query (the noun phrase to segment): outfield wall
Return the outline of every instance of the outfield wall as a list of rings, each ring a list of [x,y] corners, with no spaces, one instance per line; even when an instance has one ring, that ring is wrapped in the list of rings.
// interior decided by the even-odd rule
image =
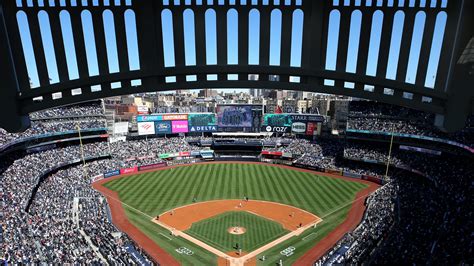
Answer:
[[[322,168],[320,167],[288,162],[289,163],[284,162],[281,160],[261,160],[257,158],[252,157],[238,156],[231,156],[229,157],[216,157],[214,161],[219,161],[226,162],[230,161],[253,162],[261,162],[271,164],[279,164],[326,173],[341,176],[369,181],[381,185],[383,185],[385,182],[382,177],[377,176],[363,175],[346,171],[339,169]],[[164,162],[147,165],[139,166],[135,166],[128,168],[117,169],[110,171],[91,177],[91,184],[99,180],[121,175],[134,173],[138,173],[142,171],[145,171],[162,168],[173,165],[184,165],[187,163],[179,163],[179,160],[173,161],[178,163],[170,163]],[[195,163],[201,163],[208,162],[205,160],[201,160],[196,158],[197,162]]]

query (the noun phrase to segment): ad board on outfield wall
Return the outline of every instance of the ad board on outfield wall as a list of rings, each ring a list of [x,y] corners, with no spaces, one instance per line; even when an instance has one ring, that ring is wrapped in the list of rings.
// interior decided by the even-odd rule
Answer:
[[[216,115],[212,113],[207,113],[205,114],[188,114],[188,120],[189,132],[216,132],[217,130],[217,124]]]
[[[139,122],[141,123],[137,123],[138,130],[138,134],[141,135],[148,135],[155,134],[155,127],[154,122]]]
[[[275,127],[291,127],[292,121],[292,119],[290,115],[288,114],[265,114],[263,120],[263,125]]]
[[[178,121],[171,121],[172,129],[172,133],[188,133],[188,121],[186,120],[180,120]]]
[[[171,134],[172,132],[172,128],[171,121],[156,121],[154,125],[155,125],[155,134]]]
[[[136,166],[128,168],[124,168],[120,170],[120,174],[126,174],[131,173],[138,172],[138,167]]]
[[[167,121],[178,120],[188,120],[188,115],[186,114],[163,114],[163,120],[169,120]]]
[[[143,171],[153,169],[162,168],[167,166],[167,163],[165,162],[161,162],[163,163],[158,163],[154,164],[141,166],[139,167],[139,171]]]
[[[136,117],[137,122],[149,122],[158,121],[162,121],[163,119],[162,115],[140,115]]]
[[[120,170],[113,170],[115,171],[110,171],[103,174],[104,178],[108,178],[114,176],[120,175]]]
[[[321,131],[321,125],[324,121],[324,117],[320,115],[310,114],[265,114],[263,120],[263,124],[260,131],[266,132],[285,133],[289,133],[313,136],[314,135],[320,135]]]
[[[355,173],[344,171],[343,174],[343,176],[354,178],[361,179],[361,175],[357,173]]]
[[[366,175],[361,175],[361,179],[364,180],[370,181],[378,184],[383,184],[383,180],[380,178],[372,176]]]
[[[224,128],[250,128],[254,125],[252,123],[253,121],[253,117],[252,110],[253,106],[249,105],[217,105],[217,114],[218,126]]]

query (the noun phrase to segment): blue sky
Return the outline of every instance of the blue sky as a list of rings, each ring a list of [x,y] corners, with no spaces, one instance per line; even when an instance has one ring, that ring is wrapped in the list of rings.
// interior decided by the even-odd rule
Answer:
[[[380,38],[383,22],[383,14],[380,10],[374,13],[372,25],[361,25],[361,11],[352,12],[346,72],[355,72],[357,61],[358,42],[361,30],[371,30],[369,52],[368,56],[369,60],[366,70],[366,75],[375,76],[376,64],[379,52]],[[86,12],[82,14],[83,29],[92,29],[99,26],[104,28],[108,58],[108,69],[111,74],[119,71],[113,19],[113,15],[109,10],[103,13],[104,25],[93,25],[90,13]],[[45,12],[40,12],[38,18],[28,17],[29,23],[39,22],[49,75],[52,83],[58,83],[58,77],[54,49],[48,17]],[[434,85],[446,20],[446,13],[442,12],[437,17],[425,84],[426,88]],[[403,47],[403,49],[410,49],[408,70],[405,82],[414,83],[416,79],[416,72],[426,17],[423,11],[416,16],[411,47]],[[399,12],[395,15],[389,54],[386,78],[394,79],[397,71],[397,65],[404,20],[404,12]],[[17,17],[20,28],[22,42],[29,75],[35,88],[39,85],[38,76],[36,72],[35,62],[26,15],[20,12]],[[78,79],[78,73],[70,20],[68,12],[61,12],[61,24],[70,79]],[[135,20],[135,14],[131,11],[127,11],[124,15],[125,19],[130,70],[136,70],[140,68]],[[183,15],[185,46],[185,65],[196,65],[196,54],[194,30],[194,13],[190,10],[186,10]],[[340,14],[334,11],[330,14],[327,57],[325,64],[327,70],[334,70],[337,58],[338,37]],[[281,29],[281,11],[275,9],[271,15],[270,56],[269,65],[280,65]],[[301,60],[302,24],[304,13],[298,9],[293,15],[293,27],[291,35],[291,66],[296,67],[300,66]],[[230,10],[227,15],[228,38],[228,64],[236,64],[238,56],[238,36],[239,18],[237,10]],[[215,12],[209,9],[206,15],[206,63],[212,65],[217,63],[216,30]],[[253,9],[249,16],[249,64],[259,64],[259,43],[259,12]],[[162,13],[165,65],[171,67],[175,65],[174,56],[172,22],[172,15],[169,10]],[[92,30],[85,30],[84,35],[86,46],[89,75],[94,76],[99,74],[97,62],[96,48],[94,42],[94,35]],[[436,1],[422,0],[421,5],[432,5]],[[349,0],[334,0],[335,4],[342,5]],[[415,0],[405,0],[408,5],[415,5]],[[380,4],[380,0],[373,0],[372,5]],[[297,0],[295,4],[300,4],[302,0]],[[237,77],[229,75],[229,80]],[[286,4],[288,0],[283,1],[279,4]],[[355,4],[360,4],[360,0],[356,0]],[[190,76],[188,80],[193,80],[194,76]],[[247,0],[250,4],[256,1]],[[447,0],[442,0],[444,6]],[[172,77],[167,81],[173,81]]]

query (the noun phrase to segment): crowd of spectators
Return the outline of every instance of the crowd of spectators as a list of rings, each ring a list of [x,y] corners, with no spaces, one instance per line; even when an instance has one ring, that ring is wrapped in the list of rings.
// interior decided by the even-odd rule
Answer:
[[[111,143],[105,142],[88,143],[83,145],[84,158],[110,155],[108,159],[87,163],[84,168],[79,166],[61,170],[39,183],[39,179],[49,170],[61,164],[82,158],[81,146],[76,145],[61,147],[36,153],[22,155],[4,170],[2,176],[3,189],[2,194],[4,243],[1,250],[1,258],[12,263],[34,263],[47,262],[61,264],[67,263],[92,264],[105,259],[109,264],[132,264],[130,257],[123,248],[124,243],[131,243],[127,236],[115,237],[113,233],[117,231],[106,218],[106,204],[99,194],[89,187],[89,177],[116,169],[162,162],[157,154],[181,151],[190,151],[197,148],[190,146],[184,138],[158,139]],[[74,223],[73,202],[75,198],[79,198],[78,222]],[[89,237],[93,245],[97,247],[102,257],[98,255],[87,241],[85,236]],[[28,214],[24,209],[32,195],[34,196]],[[37,183],[41,184],[34,194],[33,189]]]
[[[311,141],[304,139],[292,139],[291,143],[287,146],[278,147],[270,150],[292,153],[294,157],[293,163],[304,166],[321,169],[329,169],[339,171],[344,171],[362,175],[381,176],[385,173],[379,169],[379,168],[364,164],[360,164],[352,162],[349,163],[342,158],[344,147],[344,142],[339,139],[329,139],[321,138],[315,141]]]
[[[68,263],[79,263],[90,264],[97,261],[102,262],[106,261],[111,265],[121,264],[126,265],[135,264],[130,254],[124,249],[124,245],[131,242],[126,235],[119,232],[110,222],[107,217],[108,208],[105,199],[97,192],[90,187],[88,176],[84,176],[83,166],[75,166],[58,172],[50,176],[42,183],[37,192],[30,211],[30,220],[32,221],[33,235],[35,241],[39,242],[40,251],[46,261],[59,264]],[[97,161],[88,163],[87,168],[96,170],[104,162]]]
[[[394,211],[395,207],[396,199],[398,195],[398,185],[396,181],[393,181],[380,188],[368,197],[367,202],[366,215],[359,225],[350,235],[352,239],[350,247],[346,254],[346,261],[350,264],[356,264],[362,260],[359,258],[365,258],[378,244],[389,230],[394,221],[395,217]]]
[[[135,157],[141,158],[139,157],[155,156],[164,153],[170,153],[187,151],[200,150],[200,148],[196,146],[189,145],[187,140],[184,138],[175,137],[177,138],[157,138],[141,139],[133,141],[120,142],[115,142],[111,144],[111,152],[117,157],[125,160],[129,158],[131,153]]]
[[[37,112],[31,113],[30,116],[32,119],[30,128],[21,133],[9,133],[0,128],[0,147],[14,140],[18,140],[29,137],[51,133],[56,133],[77,130],[78,127],[82,129],[89,129],[106,128],[106,120],[103,108],[102,107],[101,102],[91,102],[67,107],[55,108]]]
[[[46,262],[53,264],[137,264],[124,247],[132,243],[128,236],[118,231],[108,218],[108,208],[105,199],[89,186],[90,177],[113,170],[162,162],[159,154],[199,150],[198,146],[189,146],[189,141],[214,139],[197,137],[191,138],[174,137],[130,140],[123,142],[96,142],[83,144],[83,152],[78,145],[56,147],[49,150],[19,155],[11,162],[0,162],[2,235],[3,241],[0,251],[0,259],[12,264],[38,264]],[[371,263],[378,264],[411,263],[457,264],[464,261],[471,262],[473,249],[472,234],[473,230],[472,203],[474,167],[470,158],[448,154],[430,154],[401,150],[394,147],[390,160],[392,168],[413,169],[426,177],[403,171],[390,171],[390,182],[375,192],[368,198],[365,216],[360,225],[342,239],[334,249],[347,246],[347,250],[337,261],[350,264]],[[383,163],[387,161],[388,149],[377,144],[366,144],[321,138],[314,141],[292,138],[272,138],[262,139],[237,139],[251,142],[258,141],[269,144],[265,149],[294,154],[292,163],[302,165],[380,177],[386,173]],[[36,120],[26,133],[16,134],[0,133],[0,146],[12,140],[32,135],[74,129],[78,123],[82,129],[105,126],[105,117],[100,103],[92,103],[82,107],[72,107],[44,111],[32,115]],[[432,120],[432,116],[417,112],[418,120],[411,120],[412,112],[400,107],[389,107],[379,104],[366,108],[351,107],[351,116],[348,125],[358,129],[390,131],[394,128],[400,133],[415,132],[419,135],[441,134],[429,127],[423,128],[423,120]],[[73,166],[48,175],[41,183],[41,176],[61,164],[80,159],[82,155],[89,157],[108,156],[108,158],[89,162],[84,166]],[[196,159],[186,159],[175,163],[194,163]],[[333,256],[332,250],[319,263],[323,262]],[[356,162],[352,159],[371,161],[375,163]],[[31,198],[29,212],[24,209]],[[462,133],[457,135],[465,137],[470,135]]]
[[[356,241],[346,236],[320,263],[330,259],[338,248],[342,245],[352,245],[359,242],[355,253],[353,245],[343,258],[348,264],[366,262],[377,264],[420,264],[433,263],[446,265],[472,261],[473,243],[471,238],[474,227],[472,205],[470,198],[474,191],[472,180],[474,169],[471,158],[457,155],[441,153],[437,155],[401,150],[394,147],[392,151],[391,163],[393,167],[411,170],[391,170],[391,184],[395,184],[396,208],[392,208],[390,212],[380,212],[381,207],[374,211],[369,203],[367,210],[367,218],[376,213],[380,219],[388,217],[396,217],[390,230],[373,234],[384,241],[378,242],[378,248],[370,245],[375,241]],[[388,150],[380,147],[379,143],[350,143],[345,146],[344,156],[354,159],[374,160],[373,167],[382,170],[386,166],[375,164],[376,160],[384,164],[388,158]],[[378,228],[386,223],[373,223],[373,228]],[[423,175],[411,173],[415,170]],[[368,164],[359,162],[356,164]]]
[[[458,142],[474,148],[474,116],[468,118],[465,128],[455,133],[444,133],[434,126],[434,115],[402,107],[379,103],[364,101],[352,101],[349,106],[349,115],[346,128],[351,129],[373,131],[391,133],[391,132],[421,136],[434,137]]]
[[[33,120],[41,119],[60,118],[82,117],[89,116],[87,117],[94,116],[103,116],[104,114],[103,107],[101,101],[94,101],[90,102],[68,106],[64,106],[62,107],[49,109],[31,113],[29,117]]]
[[[388,183],[371,194],[366,201],[366,211],[362,221],[353,231],[348,233],[336,243],[337,244],[314,264],[319,265],[323,265],[328,263],[347,264],[358,264],[365,259],[374,248],[378,245],[389,230],[395,219],[395,207],[399,189],[396,180]],[[339,252],[341,248],[345,248],[343,252]]]

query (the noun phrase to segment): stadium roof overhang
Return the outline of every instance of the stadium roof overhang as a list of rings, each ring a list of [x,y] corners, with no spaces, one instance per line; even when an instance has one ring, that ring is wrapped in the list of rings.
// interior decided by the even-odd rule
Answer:
[[[263,88],[297,90],[345,95],[399,105],[438,114],[437,125],[445,130],[452,131],[461,128],[472,109],[473,89],[473,48],[474,2],[467,0],[409,1],[312,1],[308,0],[276,1],[162,1],[146,0],[82,1],[54,0],[44,1],[0,0],[0,113],[0,126],[11,132],[25,130],[29,125],[28,112],[105,97],[155,91],[208,88]]]

